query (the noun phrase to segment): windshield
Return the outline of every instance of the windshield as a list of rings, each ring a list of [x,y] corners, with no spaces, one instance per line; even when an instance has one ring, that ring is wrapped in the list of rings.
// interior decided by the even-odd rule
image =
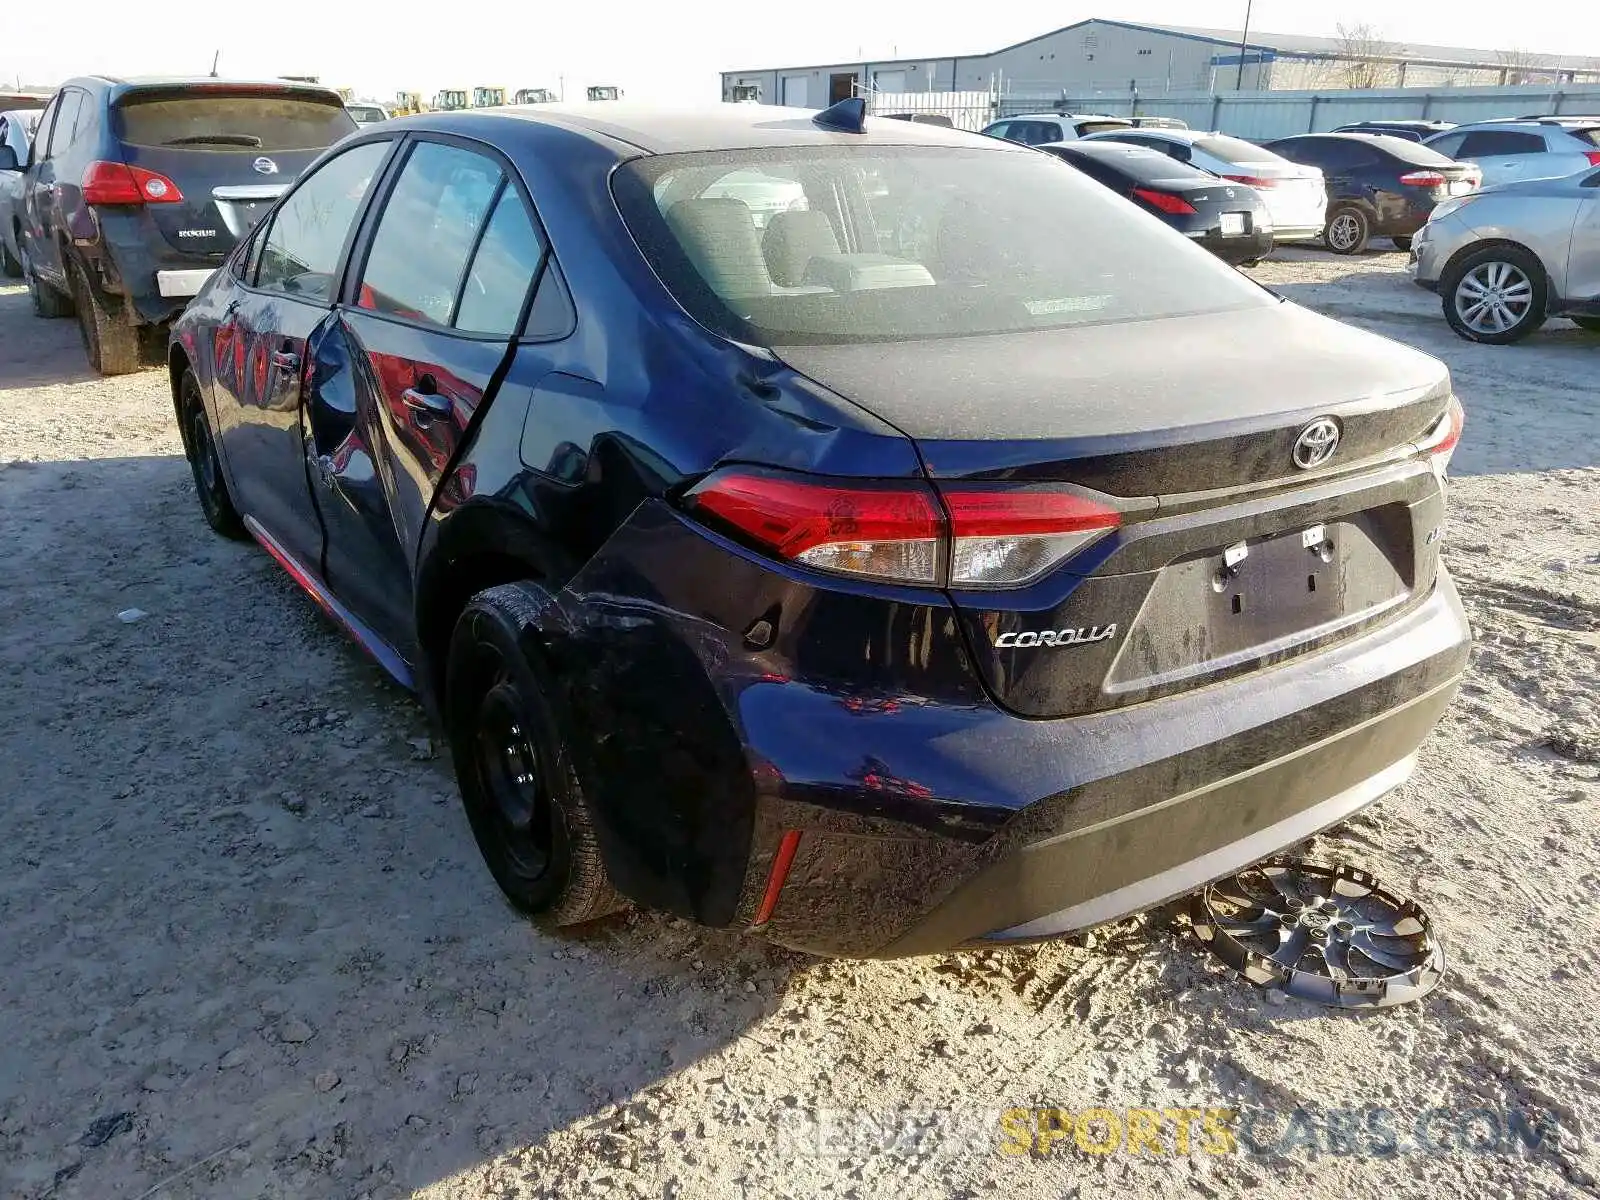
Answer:
[[[870,146],[753,150],[644,157],[625,164],[613,177],[619,207],[656,271],[686,310],[705,326],[737,340],[768,345],[886,341],[1027,331],[1272,304],[1270,295],[1105,188],[1039,153],[971,148]]]
[[[127,144],[145,147],[189,146],[198,148],[273,151],[323,149],[357,128],[339,100],[284,93],[220,94],[207,90],[188,94],[128,95],[115,109],[118,138]]]

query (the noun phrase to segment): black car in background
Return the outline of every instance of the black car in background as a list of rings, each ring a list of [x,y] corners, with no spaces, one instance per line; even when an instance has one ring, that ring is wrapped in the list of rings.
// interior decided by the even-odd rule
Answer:
[[[70,80],[52,98],[42,114],[27,163],[0,149],[0,170],[20,171],[20,256],[36,314],[46,317],[78,316],[90,365],[103,374],[125,374],[140,366],[141,333],[154,332],[146,344],[163,345],[162,328],[178,315],[236,243],[308,164],[334,142],[357,128],[338,94],[330,89],[281,81],[256,83],[205,79],[119,79],[94,75]]]
[[[1415,142],[1420,142],[1432,136],[1455,128],[1455,123],[1446,121],[1397,119],[1393,120],[1373,120],[1356,122],[1340,126],[1331,131],[1337,133],[1362,133],[1396,137]]]
[[[1426,223],[1436,204],[1448,198],[1474,192],[1482,182],[1482,171],[1473,163],[1455,161],[1427,147],[1397,137],[1356,133],[1305,134],[1267,143],[1266,148],[1290,160],[1322,169],[1329,196],[1323,242],[1334,253],[1353,254],[1364,250],[1373,236],[1388,237],[1399,250],[1409,250],[1412,235]]]
[[[1156,150],[1109,141],[1081,141],[1039,148],[1057,157],[1141,207],[1219,257],[1233,264],[1253,263],[1271,252],[1273,245],[1273,226],[1264,202],[1252,187],[1224,180],[1204,170],[1182,162]]]

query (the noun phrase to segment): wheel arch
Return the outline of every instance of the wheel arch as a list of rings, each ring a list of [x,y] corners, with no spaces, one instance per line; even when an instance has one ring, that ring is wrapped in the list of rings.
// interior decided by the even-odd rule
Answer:
[[[1549,287],[1550,274],[1539,254],[1529,246],[1514,239],[1501,237],[1491,237],[1475,241],[1457,250],[1446,262],[1439,272],[1441,294],[1444,289],[1444,281],[1468,259],[1486,249],[1501,247],[1517,250],[1531,257],[1538,265],[1545,278],[1547,309],[1554,297]]]

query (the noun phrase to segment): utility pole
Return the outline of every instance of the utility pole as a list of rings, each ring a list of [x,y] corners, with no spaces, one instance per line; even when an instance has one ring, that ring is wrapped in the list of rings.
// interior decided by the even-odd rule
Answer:
[[[218,68],[220,60],[220,48],[214,54],[213,62],[210,73],[211,78],[218,78]]]
[[[1236,90],[1242,90],[1244,67],[1253,0],[1246,0],[1246,11],[1240,44],[1239,59],[1236,82]]]

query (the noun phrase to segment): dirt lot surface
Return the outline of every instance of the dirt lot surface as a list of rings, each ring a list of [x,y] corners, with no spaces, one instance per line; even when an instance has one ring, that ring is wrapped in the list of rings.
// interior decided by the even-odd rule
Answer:
[[[1259,992],[1210,963],[1171,910],[1123,923],[1071,944],[884,963],[824,963],[639,913],[576,942],[545,937],[505,909],[480,861],[420,711],[342,638],[261,551],[212,537],[196,507],[160,370],[107,382],[87,375],[73,323],[34,320],[20,288],[0,289],[0,1196],[14,1197],[385,1196],[1205,1196],[1566,1196],[1600,1190],[1600,608],[1600,339],[1557,321],[1525,345],[1498,350],[1459,342],[1392,253],[1345,260],[1312,252],[1281,256],[1253,272],[1294,299],[1444,357],[1469,411],[1446,548],[1479,638],[1472,674],[1410,783],[1314,849],[1367,867],[1431,905],[1451,958],[1445,982],[1422,1003],[1359,1017]],[[1047,1156],[1000,1153],[999,1112],[1029,1106],[1243,1109],[1258,1120],[1235,1154],[1163,1128],[1163,1152],[1093,1154],[1066,1137]],[[1558,1128],[1536,1151],[1483,1145],[1513,1109]],[[1335,1136],[1344,1109],[1362,1113],[1353,1138]],[[899,1118],[921,1124],[922,1138],[890,1136]]]

